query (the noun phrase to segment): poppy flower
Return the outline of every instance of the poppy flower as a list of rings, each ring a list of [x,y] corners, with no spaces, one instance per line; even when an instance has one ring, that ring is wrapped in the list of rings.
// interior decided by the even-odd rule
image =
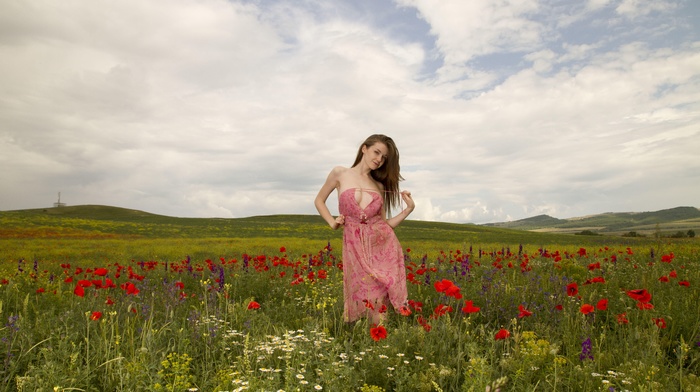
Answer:
[[[650,293],[645,289],[638,289],[634,290],[630,290],[625,293],[631,298],[637,301],[642,303],[646,303],[650,301],[652,297]]]
[[[568,296],[576,296],[578,293],[578,284],[575,282],[571,283],[566,286]]]
[[[690,286],[690,283],[689,282],[684,280],[685,281],[680,281],[677,283],[681,286],[688,287]]]
[[[665,329],[666,327],[666,323],[664,318],[654,318],[652,319],[658,328]]]
[[[80,297],[84,297],[85,291],[82,285],[76,285],[74,292],[75,295]]]
[[[669,273],[669,277],[674,278],[678,277],[677,276],[677,272],[674,270],[673,270]]]
[[[626,313],[622,313],[617,315],[617,322],[620,324],[628,324],[629,322],[629,321],[626,317]]]
[[[284,253],[286,252],[286,248],[284,247],[280,247],[279,251],[281,252],[279,253]]]
[[[501,329],[495,334],[494,339],[497,340],[502,340],[506,339],[510,336],[510,332],[508,330],[504,329]]]
[[[518,316],[518,318],[528,317],[532,315],[532,312],[528,311],[521,303],[519,306],[519,310],[520,312]]]
[[[595,310],[596,309],[592,306],[594,305],[587,304],[583,304],[580,309],[580,312],[584,314],[584,315],[586,314],[593,313]]]
[[[121,285],[120,286],[127,294],[128,295],[137,295],[140,291],[132,282],[128,282]]]
[[[435,288],[437,292],[445,292],[447,288],[453,285],[451,281],[447,279],[444,279],[440,281],[436,281],[434,284],[434,288]]]
[[[90,316],[91,320],[97,321],[98,320],[102,317],[102,313],[98,311],[94,311]]]
[[[410,309],[406,306],[402,306],[399,310],[399,313],[404,316],[410,316],[412,313]]]
[[[438,304],[434,310],[433,318],[437,318],[446,314],[449,312],[453,312],[453,308],[450,306],[442,304]]]
[[[664,275],[665,276],[661,276],[658,280],[661,282],[669,282],[669,278],[668,277]]]
[[[98,276],[105,276],[108,272],[109,271],[105,268],[101,268],[101,267],[94,270],[93,273],[94,274]]]
[[[45,290],[43,287],[36,290],[37,295],[38,294],[46,292],[45,291]]]
[[[248,304],[247,309],[250,310],[258,309],[260,308],[260,304],[255,301],[252,301]]]
[[[370,336],[371,336],[373,340],[378,341],[386,338],[387,336],[387,332],[384,326],[380,325],[381,326],[376,326],[370,329]]]
[[[601,311],[607,310],[608,302],[608,300],[606,299],[602,299],[597,302],[596,307],[599,310],[603,310]]]
[[[422,302],[413,300],[409,300],[408,302],[409,306],[413,308],[416,312],[422,312],[422,308],[423,304]]]
[[[648,302],[639,302],[639,300],[636,304],[638,308],[642,310],[646,310],[653,309],[654,307],[654,305]]]
[[[462,299],[462,295],[458,286],[454,285],[452,285],[445,291],[445,295],[452,297],[456,299]]]
[[[417,322],[423,327],[426,332],[428,332],[431,330],[431,326],[423,316],[419,315],[417,318]]]
[[[477,307],[473,306],[473,301],[471,300],[465,302],[465,306],[462,308],[462,312],[466,314],[472,313],[476,313],[480,311],[480,307]]]

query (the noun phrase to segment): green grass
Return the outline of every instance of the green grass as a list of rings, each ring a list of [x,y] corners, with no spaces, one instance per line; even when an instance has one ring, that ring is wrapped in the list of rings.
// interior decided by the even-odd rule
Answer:
[[[0,213],[0,391],[240,391],[244,390],[327,391],[483,391],[500,387],[502,391],[564,391],[625,390],[636,391],[700,391],[700,314],[696,311],[700,290],[700,243],[695,239],[593,237],[529,232],[482,226],[408,221],[396,231],[406,251],[410,299],[421,303],[408,318],[389,311],[386,340],[373,341],[368,322],[343,323],[341,231],[332,231],[316,216],[287,215],[231,219],[172,218],[108,207],[90,206]],[[644,288],[651,293],[653,309],[640,309],[626,291]],[[437,291],[433,283],[446,278],[459,288],[460,300]],[[601,300],[607,300],[607,307],[583,315],[583,305],[599,306]],[[461,312],[467,300],[480,309],[474,313]],[[501,328],[511,333],[505,340],[494,339]],[[567,285],[577,283],[578,293],[567,296]],[[441,315],[435,311],[438,306],[453,308]],[[521,305],[533,315],[521,317]],[[261,308],[248,309],[252,300]],[[138,293],[126,291],[131,283]],[[82,296],[75,294],[84,284]]]

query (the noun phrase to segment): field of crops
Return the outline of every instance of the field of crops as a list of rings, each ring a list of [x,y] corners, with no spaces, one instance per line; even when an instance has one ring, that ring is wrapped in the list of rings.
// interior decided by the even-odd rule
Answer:
[[[243,237],[209,238],[180,235],[143,235],[163,228],[155,221],[136,223],[130,233],[107,230],[122,223],[63,221],[61,225],[6,214],[0,244],[3,253],[0,268],[0,376],[2,391],[383,391],[615,391],[700,391],[700,310],[700,242],[693,240],[614,239],[522,233],[513,231],[465,232],[462,238],[442,225],[398,232],[405,250],[411,314],[405,317],[388,308],[384,325],[342,322],[342,254],[338,233],[328,231],[328,239],[321,239],[316,227],[290,225],[282,235],[279,225],[260,225]],[[439,241],[441,229],[450,240]]]

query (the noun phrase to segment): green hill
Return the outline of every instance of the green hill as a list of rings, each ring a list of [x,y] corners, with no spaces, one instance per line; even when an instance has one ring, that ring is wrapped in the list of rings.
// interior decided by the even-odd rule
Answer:
[[[44,238],[48,237],[65,238],[223,238],[278,238],[291,237],[324,240],[336,240],[342,238],[342,230],[332,231],[318,215],[276,215],[226,219],[222,218],[181,218],[158,215],[136,210],[109,206],[86,205],[77,206],[0,212],[0,238]],[[407,220],[395,230],[402,241],[432,241],[451,242],[460,244],[485,243],[516,244],[520,243],[541,244],[581,244],[582,239],[570,235],[542,233],[479,225]]]
[[[634,232],[644,235],[651,235],[659,231],[665,234],[694,230],[696,232],[700,231],[700,210],[694,207],[679,207],[651,212],[606,213],[577,218],[559,219],[545,215],[509,222],[491,224],[487,226],[513,229],[546,232],[574,233],[586,230],[592,232],[604,234],[622,234]]]

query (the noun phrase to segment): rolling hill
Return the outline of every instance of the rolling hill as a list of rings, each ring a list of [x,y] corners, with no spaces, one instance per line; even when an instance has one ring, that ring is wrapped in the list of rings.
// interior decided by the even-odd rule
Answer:
[[[689,230],[700,231],[700,209],[693,207],[678,207],[651,212],[629,212],[617,213],[611,212],[575,218],[559,219],[544,215],[509,222],[491,223],[484,226],[542,232],[575,233],[586,231],[602,234],[626,234],[632,232],[642,235],[654,235],[657,231],[667,235],[679,232],[685,232]]]

